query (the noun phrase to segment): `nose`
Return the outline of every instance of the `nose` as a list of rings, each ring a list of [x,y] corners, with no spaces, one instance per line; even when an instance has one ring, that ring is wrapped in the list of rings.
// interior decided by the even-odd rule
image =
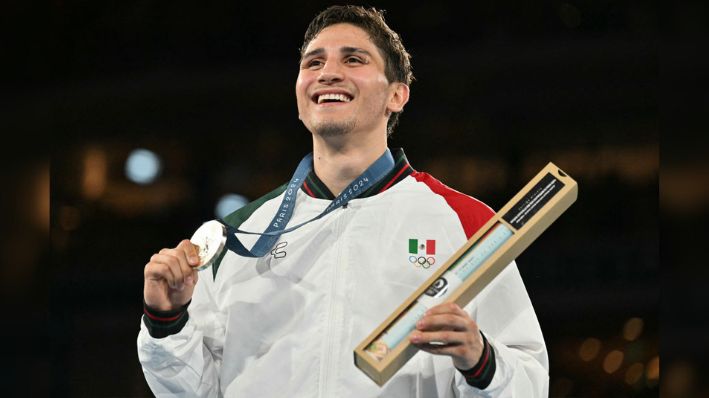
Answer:
[[[330,84],[342,81],[344,77],[342,73],[341,67],[336,61],[332,60],[328,60],[323,66],[320,70],[320,74],[318,77],[318,82],[322,84]]]

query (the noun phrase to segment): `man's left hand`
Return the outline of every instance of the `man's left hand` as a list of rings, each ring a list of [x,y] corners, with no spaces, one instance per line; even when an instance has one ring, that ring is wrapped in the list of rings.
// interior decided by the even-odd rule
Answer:
[[[463,309],[454,303],[443,303],[428,310],[417,324],[416,329],[410,336],[410,341],[420,349],[433,354],[450,356],[453,360],[454,366],[461,370],[467,370],[473,368],[479,361],[484,348],[482,338],[478,326]]]

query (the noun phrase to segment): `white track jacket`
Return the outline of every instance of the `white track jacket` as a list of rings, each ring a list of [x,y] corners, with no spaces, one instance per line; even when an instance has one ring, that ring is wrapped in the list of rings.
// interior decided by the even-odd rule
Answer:
[[[466,307],[494,351],[494,375],[485,389],[473,388],[453,366],[451,358],[419,352],[381,388],[354,365],[353,349],[368,335],[491,217],[492,211],[482,203],[447,187],[427,174],[412,170],[401,149],[395,152],[398,167],[379,186],[323,218],[282,236],[270,254],[258,259],[245,258],[228,251],[218,265],[201,272],[190,306],[175,327],[174,316],[162,319],[166,337],[152,338],[144,315],[137,341],[139,359],[149,386],[157,397],[393,397],[524,397],[546,397],[548,393],[548,358],[540,327],[516,265],[512,263]],[[226,221],[242,230],[262,232],[273,217],[282,196],[283,187],[229,216]],[[299,194],[289,227],[319,215],[330,202],[327,189],[312,172]],[[244,235],[239,237],[249,248],[257,237]],[[417,258],[427,258],[422,266]]]

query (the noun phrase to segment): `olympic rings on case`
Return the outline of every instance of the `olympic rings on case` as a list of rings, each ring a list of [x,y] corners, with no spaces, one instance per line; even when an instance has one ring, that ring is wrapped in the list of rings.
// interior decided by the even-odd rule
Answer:
[[[417,257],[413,255],[409,257],[409,261],[413,264],[418,267],[422,267],[426,269],[435,264],[435,258],[433,257],[427,257],[421,256]]]

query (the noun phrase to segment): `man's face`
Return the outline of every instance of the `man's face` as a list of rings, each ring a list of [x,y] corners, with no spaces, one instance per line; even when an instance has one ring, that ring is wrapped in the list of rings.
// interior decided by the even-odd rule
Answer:
[[[341,135],[356,131],[386,130],[387,116],[387,106],[393,91],[385,75],[385,62],[378,49],[371,41],[367,33],[360,28],[350,24],[336,24],[323,29],[308,45],[301,61],[299,75],[296,84],[296,93],[299,117],[311,133],[323,136]]]

